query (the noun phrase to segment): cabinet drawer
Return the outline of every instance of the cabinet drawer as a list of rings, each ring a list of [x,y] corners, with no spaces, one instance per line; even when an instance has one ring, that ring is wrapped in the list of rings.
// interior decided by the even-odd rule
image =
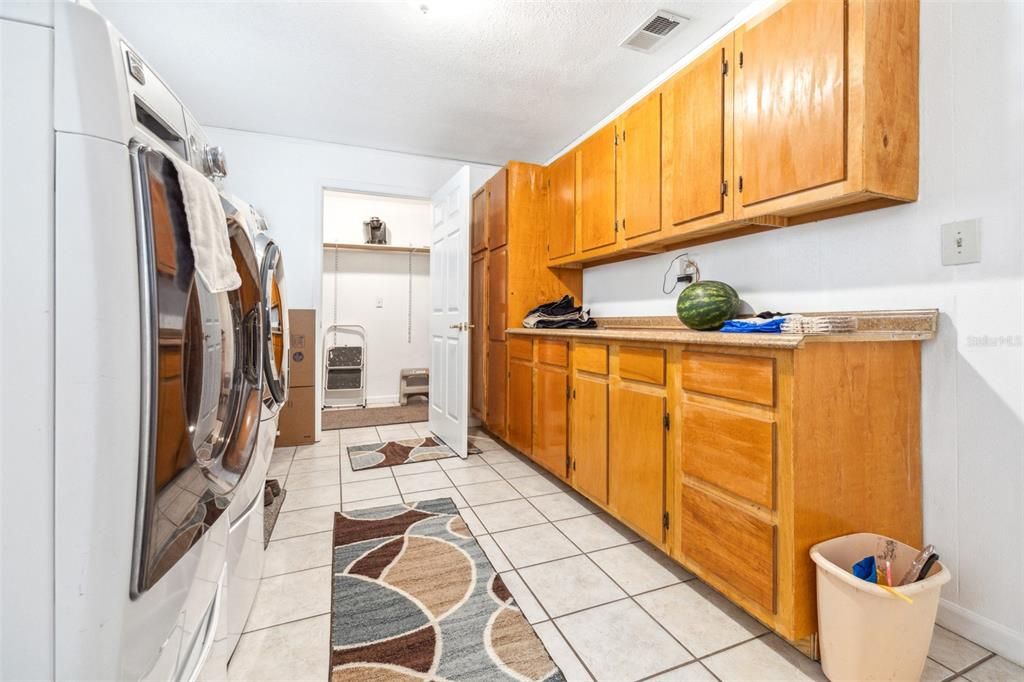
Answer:
[[[775,528],[740,509],[684,483],[682,489],[682,508],[680,530],[681,544],[685,557],[713,575],[708,577],[714,586],[716,577],[729,588],[770,612],[775,612]],[[726,596],[730,596],[730,589],[722,589]]]
[[[682,358],[682,387],[687,390],[769,406],[774,405],[774,359],[769,357],[759,357],[703,352],[685,352]]]
[[[688,476],[693,476],[745,499],[768,508],[773,507],[774,495],[773,463],[774,459],[774,424],[769,421],[730,411],[685,402],[683,406],[683,438],[682,471]]]
[[[543,339],[537,342],[537,358],[539,362],[560,367],[568,367],[568,342],[563,340]]]
[[[619,351],[619,377],[650,384],[665,385],[665,351],[660,348],[644,348],[622,346]]]
[[[512,358],[523,360],[528,362],[533,360],[533,339],[516,336],[509,336],[508,348],[509,356]]]
[[[574,347],[573,357],[575,370],[604,375],[608,375],[608,347],[604,345],[585,343],[576,343]]]

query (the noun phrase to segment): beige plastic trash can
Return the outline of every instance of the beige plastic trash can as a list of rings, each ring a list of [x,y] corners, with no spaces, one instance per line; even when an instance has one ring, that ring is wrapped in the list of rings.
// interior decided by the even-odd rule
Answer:
[[[950,572],[936,561],[925,580],[895,589],[914,601],[910,604],[890,594],[883,588],[854,576],[851,571],[853,565],[867,556],[875,554],[879,539],[889,538],[870,533],[858,533],[829,540],[812,546],[810,554],[817,567],[817,603],[820,650],[824,674],[832,681],[901,680],[918,681],[923,671],[933,631],[941,587],[950,580]],[[920,551],[897,541],[893,581],[898,582]]]

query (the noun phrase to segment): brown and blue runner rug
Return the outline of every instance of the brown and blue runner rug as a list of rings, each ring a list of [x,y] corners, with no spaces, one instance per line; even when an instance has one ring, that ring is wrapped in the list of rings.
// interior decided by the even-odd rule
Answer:
[[[448,458],[458,456],[454,451],[438,439],[431,437],[425,437],[378,443],[348,446],[348,453],[353,471],[375,468],[388,467],[409,463]],[[481,450],[469,442],[467,455],[480,454]]]
[[[334,527],[330,682],[391,682],[421,680],[491,681],[506,680],[561,682],[565,679],[466,526],[452,501],[447,498],[335,514]]]

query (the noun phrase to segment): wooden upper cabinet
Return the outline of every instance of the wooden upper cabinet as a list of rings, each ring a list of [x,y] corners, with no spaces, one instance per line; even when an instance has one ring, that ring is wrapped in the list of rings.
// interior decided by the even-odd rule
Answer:
[[[741,201],[746,206],[842,180],[846,172],[845,110],[847,86],[846,60],[845,1],[791,0],[760,20],[738,31],[740,60],[736,96],[743,111],[738,122],[741,132],[739,173],[743,179]]]
[[[686,67],[665,86],[662,99],[662,191],[663,221],[667,229],[699,226],[732,219],[733,188],[728,186],[732,176],[733,140],[732,110],[733,106],[731,67],[734,40],[731,35]]]
[[[616,164],[616,203],[618,214],[618,223],[627,239],[633,239],[657,232],[661,229],[661,92],[657,91],[643,99],[624,113],[620,118],[617,125]]]
[[[507,181],[508,175],[507,168],[503,168],[484,184],[487,197],[487,213],[486,236],[488,248],[493,250],[505,245],[508,241],[507,192]]]
[[[551,260],[574,255],[576,248],[575,240],[576,218],[576,153],[572,150],[554,162],[548,169],[548,213],[547,258]]]
[[[487,214],[487,193],[485,188],[481,188],[472,198],[471,239],[471,252],[476,253],[487,248],[486,222]]]
[[[578,146],[577,191],[580,249],[584,252],[614,245],[617,240],[615,207],[616,201],[615,191],[616,177],[615,124],[608,124]]]
[[[508,252],[505,246],[489,253],[487,265],[487,320],[488,338],[493,341],[501,341],[505,339],[508,322]]]

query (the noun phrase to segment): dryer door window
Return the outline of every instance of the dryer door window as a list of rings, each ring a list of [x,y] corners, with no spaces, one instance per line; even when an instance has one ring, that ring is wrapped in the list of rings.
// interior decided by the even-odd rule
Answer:
[[[264,372],[266,381],[265,400],[270,408],[277,408],[287,400],[289,341],[289,333],[287,311],[285,304],[285,282],[283,260],[280,250],[273,242],[269,242],[264,252],[261,274],[261,285],[263,300],[264,349]]]
[[[141,147],[132,152],[137,189],[144,334],[150,352],[145,361],[149,411],[145,416],[140,458],[139,502],[133,594],[142,593],[154,584],[180,560],[227,508],[231,491],[249,461],[242,440],[255,428],[245,426],[254,393],[258,405],[260,353],[260,321],[258,301],[245,303],[259,287],[250,246],[249,293],[245,293],[246,268],[239,267],[244,286],[233,292],[213,294],[195,274],[191,243],[179,182],[172,162],[161,153]]]

